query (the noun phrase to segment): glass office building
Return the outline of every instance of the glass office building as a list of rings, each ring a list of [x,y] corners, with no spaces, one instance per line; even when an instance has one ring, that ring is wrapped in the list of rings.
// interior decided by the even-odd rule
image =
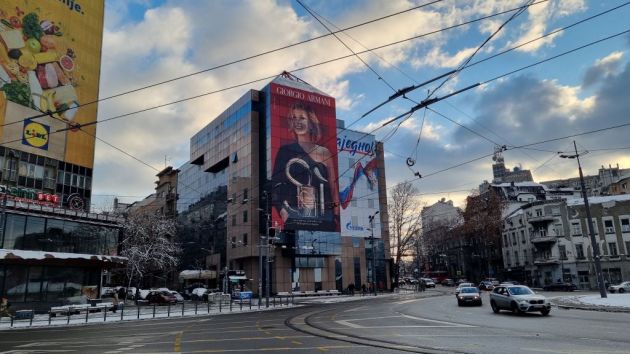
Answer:
[[[273,80],[260,91],[251,89],[190,139],[190,161],[180,168],[178,212],[185,212],[219,188],[227,187],[226,197],[225,204],[227,267],[231,270],[242,270],[250,281],[243,286],[257,293],[259,277],[266,283],[265,275],[259,276],[259,245],[263,245],[263,264],[271,265],[270,281],[272,292],[344,289],[356,282],[367,284],[371,279],[366,256],[370,237],[375,236],[377,246],[377,283],[384,289],[389,288],[389,241],[386,223],[387,216],[384,165],[382,146],[370,135],[367,142],[360,139],[351,140],[354,135],[336,120],[335,102],[333,98],[291,75],[286,73]],[[339,148],[339,129],[345,134],[343,148]],[[368,217],[377,215],[373,228],[368,227]],[[356,160],[350,165],[349,157],[337,158],[347,152]],[[354,258],[358,259],[358,272],[354,266]],[[264,251],[271,242],[269,255]],[[359,241],[354,248],[354,238]]]

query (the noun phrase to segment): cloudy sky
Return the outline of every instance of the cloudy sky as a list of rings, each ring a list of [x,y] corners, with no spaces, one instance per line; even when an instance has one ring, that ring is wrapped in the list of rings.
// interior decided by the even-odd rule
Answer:
[[[385,143],[388,186],[414,177],[416,171],[427,177],[413,182],[429,204],[445,196],[461,206],[466,195],[483,181],[492,179],[491,156],[452,169],[448,168],[492,153],[495,144],[514,147],[630,122],[630,59],[630,34],[626,33],[516,73],[493,80],[502,75],[590,43],[629,30],[630,6],[614,0],[534,0],[534,5],[510,22],[473,57],[472,64],[534,39],[531,43],[463,70],[439,88],[432,97],[440,97],[478,82],[486,84],[432,105],[429,111],[420,110],[398,127],[393,123],[374,132]],[[330,36],[102,102],[99,106],[99,120],[145,109],[196,96],[197,98],[98,124],[97,137],[159,170],[167,164],[179,167],[189,159],[189,138],[250,88],[261,89],[271,77],[286,70],[337,98],[337,118],[345,120],[347,125],[360,119],[361,115],[394,93],[391,87],[398,89],[431,79],[460,66],[515,11],[494,15],[522,6],[527,0],[428,1],[382,0],[342,1],[305,0],[301,1],[331,29],[354,28]],[[103,98],[193,73],[327,34],[327,30],[296,1],[106,0],[100,96]],[[104,143],[97,142],[93,202],[97,209],[107,208],[116,194],[124,203],[140,199],[153,191],[156,171]],[[577,176],[575,161],[558,159],[555,152],[572,148],[572,138],[505,151],[506,166],[531,169],[536,181]],[[586,174],[595,174],[602,164],[630,168],[630,149],[617,149],[630,146],[630,126],[576,137],[579,149],[590,151],[583,159]],[[411,100],[397,99],[353,124],[352,129],[372,131],[389,119],[406,112],[443,81],[437,81],[408,95]],[[619,8],[542,39],[536,38],[619,6]],[[339,39],[355,52],[367,51],[359,59],[353,56],[316,66],[312,65],[353,54]],[[417,161],[412,171],[404,162],[410,157]],[[484,17],[488,19],[460,25]]]

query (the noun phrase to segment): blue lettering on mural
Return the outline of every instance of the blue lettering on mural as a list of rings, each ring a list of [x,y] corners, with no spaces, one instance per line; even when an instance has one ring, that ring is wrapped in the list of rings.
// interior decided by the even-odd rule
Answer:
[[[337,145],[339,151],[348,151],[352,157],[357,153],[365,155],[374,156],[374,142],[362,142],[354,140],[349,139],[344,135],[342,138],[340,137],[337,138]]]
[[[352,225],[351,221],[346,224],[346,229],[352,231],[364,231],[365,229],[363,227],[359,226]]]

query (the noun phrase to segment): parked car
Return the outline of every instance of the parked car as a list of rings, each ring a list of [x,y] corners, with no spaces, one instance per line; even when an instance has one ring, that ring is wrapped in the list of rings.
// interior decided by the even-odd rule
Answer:
[[[619,293],[623,293],[627,291],[630,292],[630,281],[626,281],[616,285],[612,285],[608,287],[608,291],[612,293],[619,292]]]
[[[466,304],[471,304],[475,305],[482,306],[481,294],[479,293],[479,289],[473,286],[469,286],[467,287],[461,287],[459,292],[456,296],[458,303],[458,307]]]
[[[471,283],[467,280],[462,278],[460,280],[459,278],[456,282],[456,285],[459,285],[465,283]]]
[[[575,284],[566,282],[564,283],[554,283],[546,285],[543,286],[543,290],[546,291],[573,291],[577,290],[577,286]]]
[[[426,288],[435,288],[436,285],[433,279],[429,278],[421,278],[421,281],[423,281],[425,285]]]
[[[204,288],[196,288],[194,289],[193,289],[190,296],[191,300],[196,301],[204,301],[208,299],[208,289]]]
[[[447,278],[448,279],[444,279],[441,283],[441,285],[446,286],[454,286],[455,284],[453,279]]]
[[[177,302],[183,302],[184,300],[184,298],[179,292],[171,290],[170,293],[176,298]]]
[[[177,303],[177,298],[173,295],[170,293],[166,291],[150,291],[146,298],[149,304],[173,304]]]
[[[460,283],[455,290],[455,294],[458,295],[461,291],[462,288],[469,287],[473,287],[475,286],[471,283],[467,283],[469,282],[465,283]]]
[[[551,304],[544,296],[537,294],[528,287],[520,285],[500,285],[495,287],[490,294],[490,303],[494,313],[498,313],[502,310],[510,310],[515,313],[520,314],[527,312],[540,312],[543,316],[547,316],[551,309]]]

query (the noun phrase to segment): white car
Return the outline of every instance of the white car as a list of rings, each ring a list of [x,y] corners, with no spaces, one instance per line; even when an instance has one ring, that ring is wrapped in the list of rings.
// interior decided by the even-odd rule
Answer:
[[[421,279],[425,284],[426,288],[435,288],[435,283],[432,279],[428,278],[423,278]]]
[[[608,287],[608,291],[612,293],[619,292],[619,293],[623,293],[627,291],[630,292],[630,281],[626,281],[616,285],[612,285]]]
[[[182,295],[176,291],[172,291],[172,290],[168,292],[172,294],[172,295],[176,297],[178,303],[179,302],[184,302],[184,299]]]

